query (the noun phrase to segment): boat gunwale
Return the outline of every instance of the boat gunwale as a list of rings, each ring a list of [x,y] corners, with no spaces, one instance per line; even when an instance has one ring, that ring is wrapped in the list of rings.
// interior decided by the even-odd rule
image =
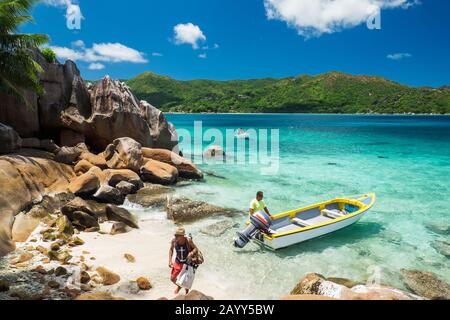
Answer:
[[[312,230],[337,223],[357,216],[362,214],[369,210],[374,204],[376,200],[376,193],[369,193],[361,196],[355,200],[347,198],[337,198],[330,200],[318,203],[286,212],[274,215],[272,220],[276,220],[287,216],[291,216],[304,211],[318,207],[324,206],[331,203],[342,202],[359,206],[359,210],[347,215],[328,221],[322,222],[318,224],[289,231],[273,234],[271,237],[266,234],[263,235],[265,240],[272,241],[277,238],[288,236],[294,234],[308,231]],[[371,197],[371,202],[367,205],[357,200],[359,200]]]

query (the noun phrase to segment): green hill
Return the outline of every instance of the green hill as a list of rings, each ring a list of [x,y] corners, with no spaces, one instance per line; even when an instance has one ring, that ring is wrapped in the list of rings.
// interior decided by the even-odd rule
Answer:
[[[167,77],[146,72],[126,82],[139,99],[146,100],[164,111],[179,112],[233,112],[298,113],[421,113],[450,114],[450,88],[446,86],[437,89],[425,87],[419,88],[402,85],[381,77],[367,76],[354,76],[336,72],[332,72],[315,76],[304,75],[296,77],[277,79],[271,78],[261,79],[224,81],[202,80],[180,81]]]

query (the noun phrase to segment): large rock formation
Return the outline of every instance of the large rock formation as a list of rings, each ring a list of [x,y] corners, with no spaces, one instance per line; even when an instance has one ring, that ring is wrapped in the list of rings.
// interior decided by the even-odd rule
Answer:
[[[115,139],[123,137],[131,137],[143,146],[163,148],[172,150],[177,144],[177,135],[173,126],[167,122],[163,114],[157,109],[144,101],[139,102],[126,85],[119,81],[111,80],[108,76],[89,89],[83,80],[75,63],[69,60],[65,64],[53,63],[48,63],[40,53],[35,52],[35,59],[45,71],[39,76],[45,93],[39,96],[31,92],[24,93],[30,103],[30,108],[17,99],[0,92],[0,122],[12,127],[23,138],[31,137],[52,139],[62,146],[72,146],[84,141],[94,149],[102,150]]]
[[[12,154],[0,157],[0,184],[1,188],[0,197],[0,255],[4,254],[15,247],[11,239],[11,230],[15,215],[33,203],[42,200],[42,196],[51,192],[59,192],[65,191],[69,183],[69,180],[75,176],[72,167],[51,160],[52,155],[45,152],[28,151],[28,156],[24,156],[25,152],[20,154]]]
[[[158,110],[147,103],[139,103],[128,87],[124,83],[111,79],[107,76],[102,80],[98,82],[91,92],[91,98],[92,114],[88,117],[84,117],[78,108],[72,107],[65,110],[61,116],[66,127],[76,132],[84,134],[86,138],[86,142],[93,147],[100,150],[103,149],[115,139],[125,137],[129,137],[139,142],[142,146],[149,147],[156,146],[172,150],[177,144],[177,136],[173,126],[168,123],[163,115],[155,116]]]

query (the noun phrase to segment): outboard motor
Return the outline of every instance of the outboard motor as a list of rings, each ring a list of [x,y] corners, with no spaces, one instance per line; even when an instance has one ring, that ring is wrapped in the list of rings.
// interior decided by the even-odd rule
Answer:
[[[270,226],[269,222],[264,215],[258,212],[251,216],[250,217],[250,223],[246,229],[242,232],[237,233],[238,237],[234,240],[234,246],[238,248],[242,248],[246,246],[251,239],[259,232],[267,232]]]

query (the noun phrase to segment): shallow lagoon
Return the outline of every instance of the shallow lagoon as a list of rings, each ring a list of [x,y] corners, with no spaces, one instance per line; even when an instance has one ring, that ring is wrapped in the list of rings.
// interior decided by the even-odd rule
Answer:
[[[176,126],[193,132],[193,122],[201,120],[204,130],[215,127],[223,132],[227,129],[247,128],[262,129],[279,129],[279,172],[275,175],[261,175],[259,164],[199,164],[200,168],[208,170],[226,179],[206,176],[206,181],[192,184],[178,189],[179,193],[216,204],[245,210],[257,190],[263,190],[272,213],[281,212],[338,196],[358,194],[372,191],[377,193],[377,201],[373,209],[358,223],[348,228],[327,236],[275,252],[268,251],[252,243],[243,250],[234,249],[231,244],[236,231],[243,228],[246,216],[236,217],[239,228],[232,228],[216,239],[198,232],[204,227],[223,218],[212,218],[186,226],[205,253],[207,263],[199,269],[215,282],[219,282],[232,298],[277,298],[288,293],[306,272],[317,272],[329,276],[349,278],[358,281],[366,281],[378,273],[382,283],[403,288],[399,269],[414,268],[434,272],[450,282],[449,260],[431,246],[434,241],[440,239],[450,240],[449,236],[437,235],[424,226],[429,221],[450,222],[450,116],[375,116],[325,115],[186,115],[176,114],[167,116]],[[188,152],[189,147],[181,146],[186,155],[198,161],[202,154],[201,145]],[[164,215],[150,210],[139,212],[152,219],[164,219]],[[168,233],[172,227],[167,223]]]

